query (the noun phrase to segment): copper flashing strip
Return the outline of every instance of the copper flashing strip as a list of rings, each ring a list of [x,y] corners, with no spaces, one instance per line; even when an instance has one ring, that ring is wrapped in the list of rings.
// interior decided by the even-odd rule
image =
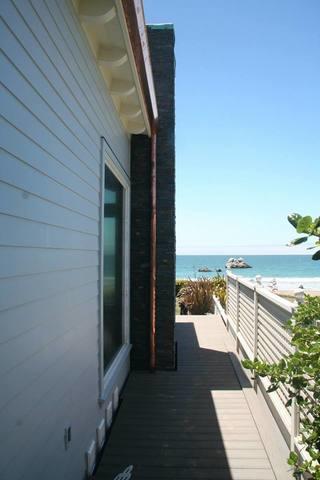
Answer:
[[[150,241],[150,367],[151,371],[154,371],[156,367],[156,243],[157,239],[156,232],[157,221],[156,210],[156,150],[157,136],[155,131],[153,129],[151,137],[151,218]]]

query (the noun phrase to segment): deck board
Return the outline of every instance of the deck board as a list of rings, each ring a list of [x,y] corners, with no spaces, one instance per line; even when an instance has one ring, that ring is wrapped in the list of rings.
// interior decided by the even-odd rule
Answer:
[[[123,401],[95,477],[96,480],[111,480],[129,465],[134,465],[132,480],[168,480],[180,479],[227,480],[275,480],[274,472],[247,402],[233,367],[226,344],[226,331],[220,319],[214,316],[177,316],[176,333],[179,347],[178,354],[179,369],[175,372],[158,372],[154,374],[132,371],[123,395]]]

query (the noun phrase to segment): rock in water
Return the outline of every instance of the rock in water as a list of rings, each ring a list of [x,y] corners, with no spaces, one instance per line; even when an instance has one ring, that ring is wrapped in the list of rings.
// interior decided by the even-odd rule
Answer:
[[[229,259],[226,264],[226,268],[228,269],[243,268],[253,268],[248,264],[246,263],[243,258],[239,257],[238,259],[233,258],[229,258]]]

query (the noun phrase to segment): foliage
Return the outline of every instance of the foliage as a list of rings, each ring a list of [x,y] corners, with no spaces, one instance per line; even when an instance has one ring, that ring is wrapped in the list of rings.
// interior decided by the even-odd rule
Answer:
[[[188,281],[189,280],[183,279],[176,279],[176,296],[178,296],[181,289],[181,288],[185,287]]]
[[[219,301],[223,308],[225,308],[226,302],[226,280],[219,276],[217,277],[212,279],[213,295],[218,298]]]
[[[302,217],[300,214],[294,213],[288,216],[288,220],[293,226],[299,234],[307,234],[297,238],[291,241],[289,245],[297,245],[306,242],[311,237],[316,237],[315,245],[307,249],[312,249],[316,248],[320,246],[320,216],[314,219],[310,216],[306,216]],[[313,260],[320,260],[320,248],[312,257]]]
[[[179,299],[179,303],[183,303],[188,309],[190,313],[195,315],[204,314],[210,312],[212,308],[213,302],[213,290],[212,279],[202,277],[195,280],[187,279],[186,285],[180,289],[180,291],[178,295]]]
[[[213,303],[212,299],[212,295],[216,296],[224,308],[226,303],[226,280],[218,275],[217,277],[209,278],[202,277],[195,280],[176,280],[176,295],[179,300],[179,304],[184,304],[192,314],[202,314],[211,311]]]
[[[299,306],[287,326],[292,336],[291,342],[295,349],[294,353],[281,359],[278,363],[270,364],[255,359],[254,361],[246,360],[242,362],[244,367],[261,376],[269,376],[271,384],[268,390],[270,392],[277,390],[280,384],[286,386],[289,391],[289,398],[287,405],[291,405],[294,398],[304,414],[301,419],[301,443],[305,445],[310,458],[306,461],[301,461],[295,452],[291,452],[288,461],[290,465],[295,466],[295,474],[307,473],[315,480],[320,480],[320,324],[320,297],[314,297],[306,296],[305,303]]]

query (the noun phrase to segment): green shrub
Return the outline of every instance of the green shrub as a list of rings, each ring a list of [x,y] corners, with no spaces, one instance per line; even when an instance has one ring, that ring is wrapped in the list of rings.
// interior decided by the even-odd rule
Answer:
[[[226,302],[226,280],[221,277],[217,277],[212,279],[213,296],[214,295],[216,296],[223,308],[225,308]]]

